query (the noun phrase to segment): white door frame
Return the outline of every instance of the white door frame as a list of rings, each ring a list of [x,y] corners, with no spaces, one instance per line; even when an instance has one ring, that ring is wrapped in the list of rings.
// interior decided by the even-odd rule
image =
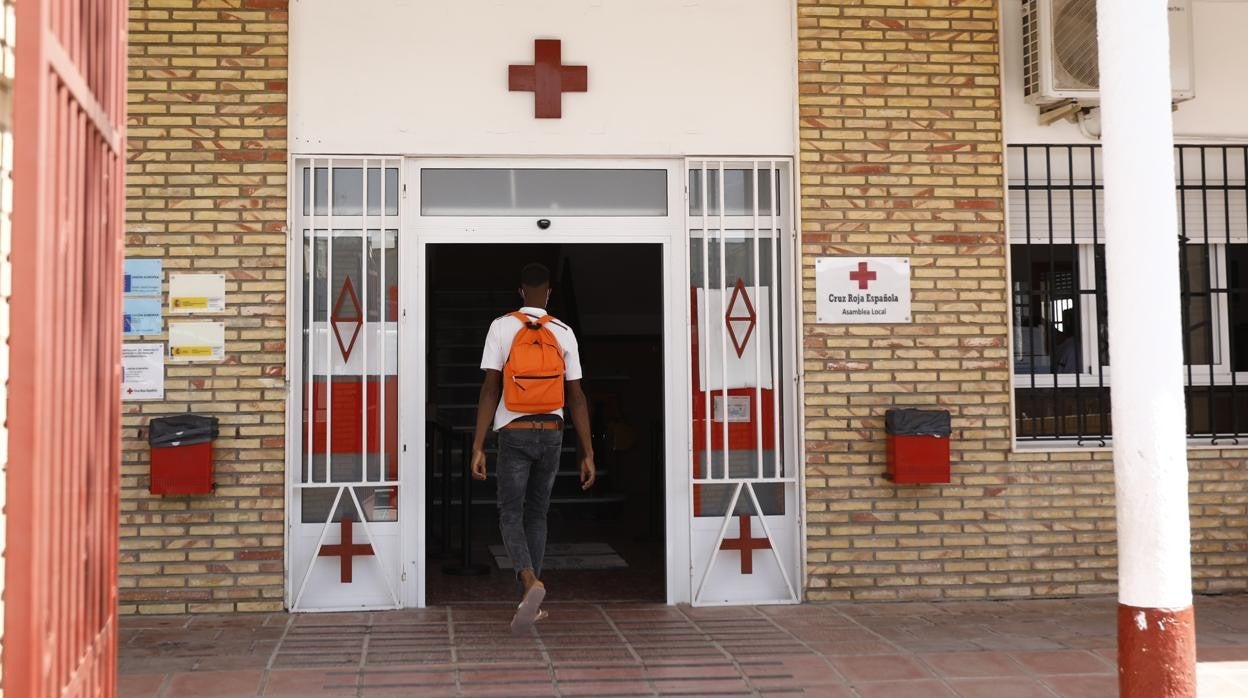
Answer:
[[[388,583],[399,607],[426,606],[425,434],[426,348],[424,309],[427,305],[426,270],[428,245],[449,243],[658,244],[662,247],[662,281],[664,285],[665,538],[666,602],[691,603],[698,580],[694,568],[693,486],[689,469],[693,453],[691,386],[690,229],[693,220],[686,191],[687,161],[683,159],[429,158],[371,156],[367,162],[400,167],[400,197],[398,213],[398,307],[397,330],[399,502],[398,551],[393,557],[397,580]],[[667,171],[668,209],[666,217],[551,217],[553,225],[545,231],[535,225],[538,216],[457,217],[420,215],[420,168],[660,169]],[[800,601],[805,555],[804,489],[801,474],[801,374],[796,342],[800,334],[800,277],[795,215],[789,212],[781,225],[788,225],[791,288],[777,290],[793,304],[782,309],[787,327],[778,349],[790,358],[792,386],[785,440],[792,463],[790,509],[797,518],[792,534],[796,569],[789,587]],[[292,568],[293,501],[299,476],[302,421],[301,379],[302,232],[293,229],[289,239],[287,366],[298,371],[288,377],[287,448],[287,537],[285,551],[287,606],[293,608],[298,571]],[[363,159],[357,156],[292,155],[289,221],[296,228],[299,195],[296,163],[348,166]],[[768,166],[788,168],[780,193],[781,199],[795,206],[791,159],[775,157]],[[771,602],[764,599],[742,599],[746,603]],[[721,523],[718,539],[725,537]]]
[[[426,368],[425,318],[420,310],[427,307],[425,272],[429,244],[544,244],[658,244],[662,246],[662,279],[664,286],[664,429],[666,602],[687,603],[691,598],[689,521],[691,513],[692,490],[686,470],[690,455],[688,397],[690,356],[688,342],[689,321],[685,177],[684,160],[506,158],[407,159],[404,164],[405,202],[405,228],[399,242],[399,266],[408,272],[400,283],[399,346],[413,349],[400,351],[399,382],[403,404],[399,417],[400,449],[412,484],[400,489],[401,511],[422,511],[420,516],[403,518],[403,549],[415,555],[404,560],[404,605],[426,606],[426,529],[426,522],[421,505],[425,500],[424,462],[417,465],[410,459],[423,459],[425,438]],[[550,229],[540,231],[534,223],[539,216],[499,216],[489,217],[421,216],[419,177],[421,168],[510,168],[539,167],[558,169],[660,169],[668,171],[668,216],[643,217],[554,217]]]
[[[351,542],[372,544],[374,551],[353,568],[374,579],[372,598],[340,604],[336,598],[302,603],[305,591],[318,585],[312,581],[318,561],[316,551],[330,539],[333,521],[302,523],[300,493],[305,464],[311,474],[313,455],[304,452],[305,445],[311,450],[313,426],[304,431],[306,379],[312,376],[316,361],[306,368],[303,359],[303,330],[307,319],[310,336],[316,321],[310,308],[304,316],[305,292],[311,288],[311,280],[304,281],[304,225],[312,231],[310,246],[313,251],[320,231],[324,231],[326,242],[338,235],[327,231],[343,229],[380,230],[383,249],[387,230],[404,230],[402,192],[398,197],[400,205],[395,213],[388,213],[384,204],[389,198],[384,176],[378,180],[379,191],[368,192],[366,181],[361,179],[361,201],[376,193],[380,206],[376,214],[364,207],[353,215],[337,214],[327,202],[323,213],[314,207],[305,212],[301,168],[326,169],[399,169],[403,161],[397,157],[290,155],[289,174],[287,261],[287,391],[285,481],[285,538],[284,542],[285,606],[292,611],[331,611],[401,607],[405,604],[401,570],[403,513],[398,521],[368,521],[361,515],[360,531]],[[357,362],[325,357],[321,368],[334,375],[351,375],[351,370],[359,370],[361,376],[386,375],[396,356],[388,350],[390,332],[397,333],[397,327],[388,331],[383,302],[380,319],[372,329],[366,319],[369,294],[365,278],[359,292],[365,297],[361,318],[360,356],[365,358]],[[365,468],[362,482],[334,481],[327,475],[323,484],[341,487],[330,510],[330,517],[344,493],[358,513],[364,513],[354,489],[358,486],[386,486],[395,482],[383,473],[376,479],[369,478]],[[297,560],[296,548],[310,540],[316,540],[309,560]],[[326,200],[333,199],[333,177],[327,183]],[[362,379],[361,402],[367,402],[367,381]],[[332,428],[326,423],[327,441],[332,441]],[[377,334],[370,352],[369,337],[374,330]],[[341,363],[346,370],[328,369]],[[400,449],[399,468],[405,461]],[[331,312],[326,296],[326,315]],[[383,430],[386,419],[378,418]],[[362,422],[367,425],[367,416],[361,415]],[[366,243],[361,235],[361,252]]]

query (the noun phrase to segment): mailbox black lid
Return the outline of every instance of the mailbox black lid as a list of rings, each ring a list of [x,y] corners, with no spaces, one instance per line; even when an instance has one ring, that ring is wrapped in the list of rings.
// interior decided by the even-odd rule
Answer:
[[[951,420],[950,413],[945,410],[924,410],[908,408],[887,409],[885,416],[886,433],[893,435],[922,435],[948,437],[951,433]]]

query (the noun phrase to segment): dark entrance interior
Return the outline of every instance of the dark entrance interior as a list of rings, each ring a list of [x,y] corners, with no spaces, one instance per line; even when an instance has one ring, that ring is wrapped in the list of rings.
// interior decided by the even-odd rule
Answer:
[[[472,601],[515,601],[516,589],[510,568],[501,568],[491,547],[500,545],[495,494],[493,437],[487,440],[490,477],[484,483],[464,479],[482,374],[479,368],[484,337],[492,319],[518,308],[518,273],[527,262],[543,262],[551,271],[554,289],[549,310],[577,332],[599,481],[588,493],[579,490],[577,440],[569,421],[560,473],[553,491],[545,571],[550,600],[665,600],[664,532],[662,247],[656,244],[445,244],[428,246],[427,369],[427,517],[428,545],[427,602],[432,605]],[[476,575],[448,574],[464,562],[465,528]]]

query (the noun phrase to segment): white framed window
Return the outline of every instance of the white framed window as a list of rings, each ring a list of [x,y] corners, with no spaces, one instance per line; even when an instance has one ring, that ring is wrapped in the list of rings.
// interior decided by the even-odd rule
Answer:
[[[1013,145],[1008,150],[1011,325],[1016,439],[1022,442],[1073,442],[1079,445],[1106,445],[1111,436],[1109,387],[1112,380],[1107,327],[1103,189],[1099,145]],[[1175,151],[1183,328],[1188,437],[1229,445],[1248,433],[1248,214],[1248,145],[1179,145]]]

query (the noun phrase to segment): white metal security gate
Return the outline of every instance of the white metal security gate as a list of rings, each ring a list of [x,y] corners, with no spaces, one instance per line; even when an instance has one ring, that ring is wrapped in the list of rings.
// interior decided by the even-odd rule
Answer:
[[[693,500],[691,526],[693,604],[799,602],[800,597],[802,537],[799,451],[797,441],[797,379],[794,308],[798,281],[793,272],[795,255],[788,164],[775,160],[689,160],[688,164],[691,387],[691,487]]]
[[[298,339],[289,343],[289,368],[295,382],[289,413],[287,592],[291,610],[319,610],[402,607],[409,596],[402,553],[415,547],[402,534],[404,520],[418,514],[405,487],[401,486],[403,463],[399,447],[398,315],[399,281],[398,243],[402,224],[401,160],[309,158],[294,162],[292,191],[289,319],[300,328]]]
[[[701,604],[797,602],[801,598],[802,532],[796,333],[797,274],[790,161],[695,158],[686,162],[560,161],[542,164],[547,170],[664,169],[669,183],[663,213],[637,214],[644,202],[621,199],[612,215],[564,209],[555,227],[539,234],[513,201],[490,208],[479,187],[449,186],[444,209],[421,204],[422,171],[457,171],[486,180],[507,168],[540,166],[529,160],[297,158],[292,165],[289,364],[292,380],[288,427],[287,600],[292,611],[418,606],[424,603],[423,449],[403,446],[424,443],[424,322],[407,318],[406,308],[425,308],[426,245],[442,243],[608,242],[662,243],[666,315],[664,319],[668,602]]]

